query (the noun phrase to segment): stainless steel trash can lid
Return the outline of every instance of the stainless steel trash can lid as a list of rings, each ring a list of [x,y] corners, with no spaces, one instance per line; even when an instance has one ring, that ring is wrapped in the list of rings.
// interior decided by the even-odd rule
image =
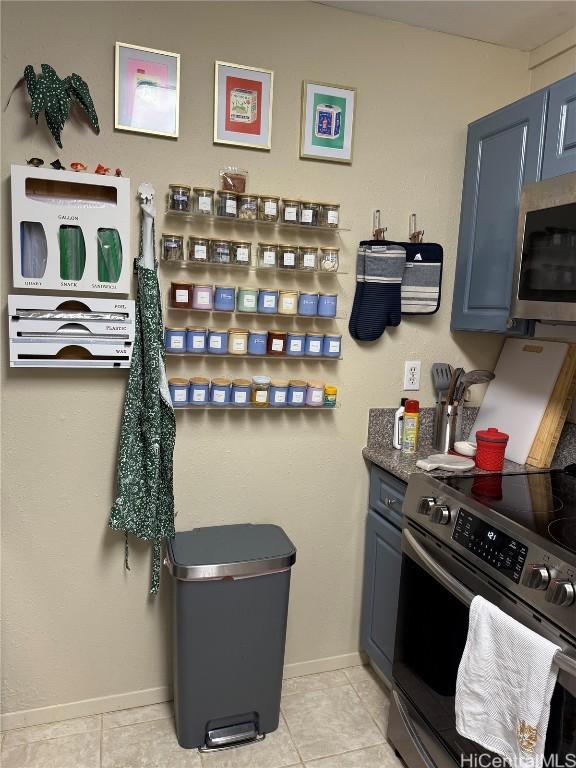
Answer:
[[[269,524],[236,524],[234,525],[212,526],[177,533],[168,543],[165,563],[174,577],[181,580],[198,580],[261,575],[287,569],[293,565],[296,559],[296,548],[280,526]]]

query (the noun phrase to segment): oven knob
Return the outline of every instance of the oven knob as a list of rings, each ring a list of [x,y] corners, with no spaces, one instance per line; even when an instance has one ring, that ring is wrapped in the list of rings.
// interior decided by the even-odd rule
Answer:
[[[443,504],[435,504],[431,507],[430,514],[430,519],[432,523],[446,525],[450,522],[451,518],[450,510],[447,505]]]
[[[548,586],[550,582],[550,573],[547,567],[542,564],[529,564],[523,579],[523,584],[528,587],[534,589],[545,590]]]
[[[417,512],[420,514],[427,515],[429,514],[431,509],[436,503],[436,499],[432,497],[423,497],[420,502],[418,506]]]
[[[574,603],[576,596],[576,591],[574,585],[571,581],[564,579],[552,579],[545,596],[547,601],[559,606],[568,607]]]

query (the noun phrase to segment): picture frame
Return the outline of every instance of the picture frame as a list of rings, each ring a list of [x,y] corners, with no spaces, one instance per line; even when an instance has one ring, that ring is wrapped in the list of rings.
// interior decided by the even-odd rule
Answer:
[[[313,81],[303,81],[302,88],[301,131],[300,158],[352,164],[354,123],[356,104],[356,88],[352,87]]]
[[[219,61],[215,61],[214,97],[214,131],[213,140],[215,144],[224,144],[269,151],[271,147],[273,88],[274,74],[271,70]]]
[[[180,54],[119,42],[115,43],[115,129],[173,138],[178,138],[179,132],[180,62]]]

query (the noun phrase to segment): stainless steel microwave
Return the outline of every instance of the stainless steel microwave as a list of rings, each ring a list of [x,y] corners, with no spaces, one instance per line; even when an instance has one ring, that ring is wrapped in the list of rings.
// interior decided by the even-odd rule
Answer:
[[[576,322],[576,173],[570,173],[551,179],[526,185],[521,191],[516,249],[512,311],[512,317],[563,322]]]

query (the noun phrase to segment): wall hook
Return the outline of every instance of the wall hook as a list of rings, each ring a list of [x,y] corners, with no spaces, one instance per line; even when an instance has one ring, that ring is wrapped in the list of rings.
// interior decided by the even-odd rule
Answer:
[[[385,240],[385,234],[387,230],[387,227],[381,227],[381,213],[379,209],[375,209],[373,213],[373,239],[378,240]]]
[[[424,230],[417,230],[416,213],[411,213],[409,219],[409,241],[412,243],[422,243],[424,238]]]

